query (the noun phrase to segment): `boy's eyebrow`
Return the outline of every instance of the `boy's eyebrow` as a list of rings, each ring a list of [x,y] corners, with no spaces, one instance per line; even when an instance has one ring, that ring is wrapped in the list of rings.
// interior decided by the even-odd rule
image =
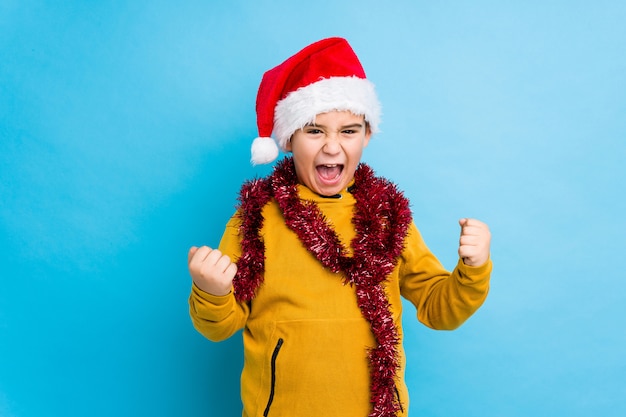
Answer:
[[[353,124],[345,125],[340,127],[340,130],[348,129],[363,128],[365,124],[361,123],[351,123]],[[324,125],[313,122],[305,125],[305,127],[316,127],[325,129],[328,128]]]

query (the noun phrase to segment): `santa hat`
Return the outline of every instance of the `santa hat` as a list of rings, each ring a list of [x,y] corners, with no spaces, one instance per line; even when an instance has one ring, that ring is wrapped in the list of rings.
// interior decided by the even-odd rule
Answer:
[[[251,150],[253,164],[266,164],[275,160],[279,154],[278,145],[284,151],[287,143],[295,131],[314,121],[317,114],[333,111],[349,111],[356,115],[363,115],[373,134],[377,132],[380,119],[380,106],[373,84],[367,79],[362,66],[353,50],[345,39],[335,37],[318,41],[306,47],[281,64],[265,73],[260,84],[256,102],[257,122],[259,136],[254,140]],[[271,136],[273,132],[275,140]]]

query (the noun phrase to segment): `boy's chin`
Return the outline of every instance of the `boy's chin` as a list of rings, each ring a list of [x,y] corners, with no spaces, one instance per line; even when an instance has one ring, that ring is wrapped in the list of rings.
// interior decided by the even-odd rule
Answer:
[[[317,186],[315,192],[320,195],[326,197],[331,197],[341,193],[346,187],[341,183],[342,184],[338,184],[331,186],[326,185],[324,186]]]

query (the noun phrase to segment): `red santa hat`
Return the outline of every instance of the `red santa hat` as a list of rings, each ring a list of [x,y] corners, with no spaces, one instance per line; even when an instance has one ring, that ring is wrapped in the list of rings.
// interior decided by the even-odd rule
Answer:
[[[349,111],[356,115],[363,115],[373,134],[377,132],[380,121],[380,105],[373,84],[367,79],[361,63],[351,47],[345,39],[335,37],[318,41],[306,47],[279,65],[264,74],[259,89],[256,102],[257,122],[259,136],[253,141],[251,162],[256,165],[270,163],[278,157],[278,145],[284,151],[287,143],[295,131],[314,121],[316,115],[334,110],[341,111]]]

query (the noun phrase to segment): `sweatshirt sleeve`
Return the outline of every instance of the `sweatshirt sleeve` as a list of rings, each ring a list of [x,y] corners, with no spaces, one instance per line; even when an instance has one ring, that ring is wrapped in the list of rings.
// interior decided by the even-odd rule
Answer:
[[[486,298],[489,290],[489,283],[492,266],[491,260],[479,267],[467,266],[460,259],[456,267],[451,273],[447,271],[427,247],[415,225],[412,222],[407,237],[406,247],[400,260],[400,283],[402,296],[411,301],[417,310],[417,317],[420,322],[431,328],[439,330],[451,330],[459,327],[482,305]]]
[[[189,300],[190,316],[195,329],[210,340],[215,341],[225,340],[244,327],[249,314],[249,304],[237,302],[232,291],[224,296],[215,296],[200,289],[193,283]],[[238,218],[234,215],[227,225],[219,247],[220,251],[230,257],[233,262],[237,260],[241,252],[239,243],[238,224]]]
[[[195,329],[208,339],[214,341],[221,341],[227,339],[239,330],[244,327],[249,311],[247,304],[242,304],[237,302],[232,292],[224,296],[214,296],[203,291],[193,284],[189,301],[191,319]]]

